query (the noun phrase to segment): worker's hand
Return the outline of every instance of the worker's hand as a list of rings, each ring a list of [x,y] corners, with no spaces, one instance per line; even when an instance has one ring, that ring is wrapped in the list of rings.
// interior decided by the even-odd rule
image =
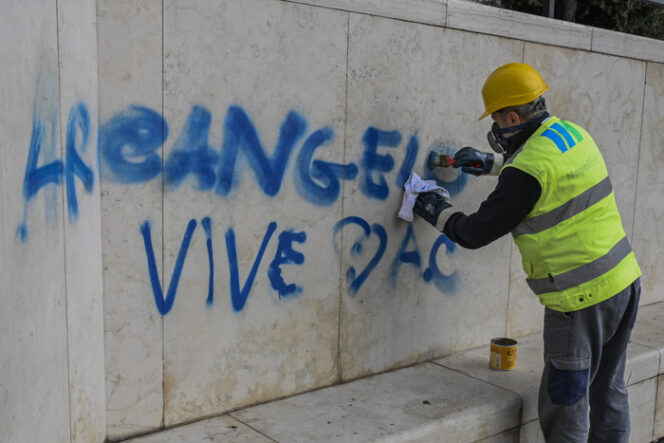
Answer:
[[[422,193],[418,195],[413,209],[414,213],[418,215],[442,232],[445,224],[452,212],[451,209],[453,207],[449,200],[441,192],[433,191],[432,192]]]
[[[489,174],[496,175],[500,169],[496,163],[496,156],[491,153],[482,152],[472,147],[463,147],[454,156],[455,163],[452,166],[456,168],[461,167],[463,172],[477,176]],[[500,166],[502,166],[502,155],[500,158]]]

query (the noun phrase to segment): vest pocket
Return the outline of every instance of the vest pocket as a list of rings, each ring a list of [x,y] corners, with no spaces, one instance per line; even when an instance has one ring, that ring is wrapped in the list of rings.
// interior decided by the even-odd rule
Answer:
[[[547,384],[547,389],[551,402],[557,405],[568,406],[574,405],[585,396],[588,389],[589,375],[591,361],[591,357],[583,357],[579,358],[551,358],[549,362]]]

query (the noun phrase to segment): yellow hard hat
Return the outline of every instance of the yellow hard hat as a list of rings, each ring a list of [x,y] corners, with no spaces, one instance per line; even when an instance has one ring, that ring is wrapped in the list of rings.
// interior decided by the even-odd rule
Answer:
[[[489,75],[482,89],[482,95],[485,106],[485,110],[479,119],[481,120],[492,113],[510,106],[515,106],[529,103],[539,97],[549,88],[535,68],[529,65],[522,63],[510,63],[502,66]]]

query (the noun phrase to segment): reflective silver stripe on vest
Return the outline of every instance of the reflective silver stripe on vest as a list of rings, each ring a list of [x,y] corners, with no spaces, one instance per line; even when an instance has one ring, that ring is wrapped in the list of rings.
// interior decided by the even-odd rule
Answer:
[[[514,237],[527,234],[534,234],[550,228],[578,214],[611,194],[612,190],[612,185],[608,176],[598,183],[562,205],[548,212],[523,221],[512,232]]]
[[[593,261],[580,266],[578,268],[556,275],[543,278],[526,280],[532,291],[537,295],[552,292],[560,292],[573,287],[577,286],[594,279],[604,274],[612,269],[632,251],[627,237],[624,237],[615,244],[607,254]]]

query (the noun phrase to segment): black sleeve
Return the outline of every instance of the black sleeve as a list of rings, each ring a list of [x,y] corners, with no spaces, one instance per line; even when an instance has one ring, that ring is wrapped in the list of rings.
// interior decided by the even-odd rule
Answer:
[[[446,223],[443,232],[456,243],[465,248],[476,249],[486,245],[512,231],[526,216],[532,209],[541,196],[541,187],[538,181],[532,176],[516,168],[510,167],[504,169],[500,175],[495,189],[481,205],[477,212],[469,215],[459,212],[452,214]]]

